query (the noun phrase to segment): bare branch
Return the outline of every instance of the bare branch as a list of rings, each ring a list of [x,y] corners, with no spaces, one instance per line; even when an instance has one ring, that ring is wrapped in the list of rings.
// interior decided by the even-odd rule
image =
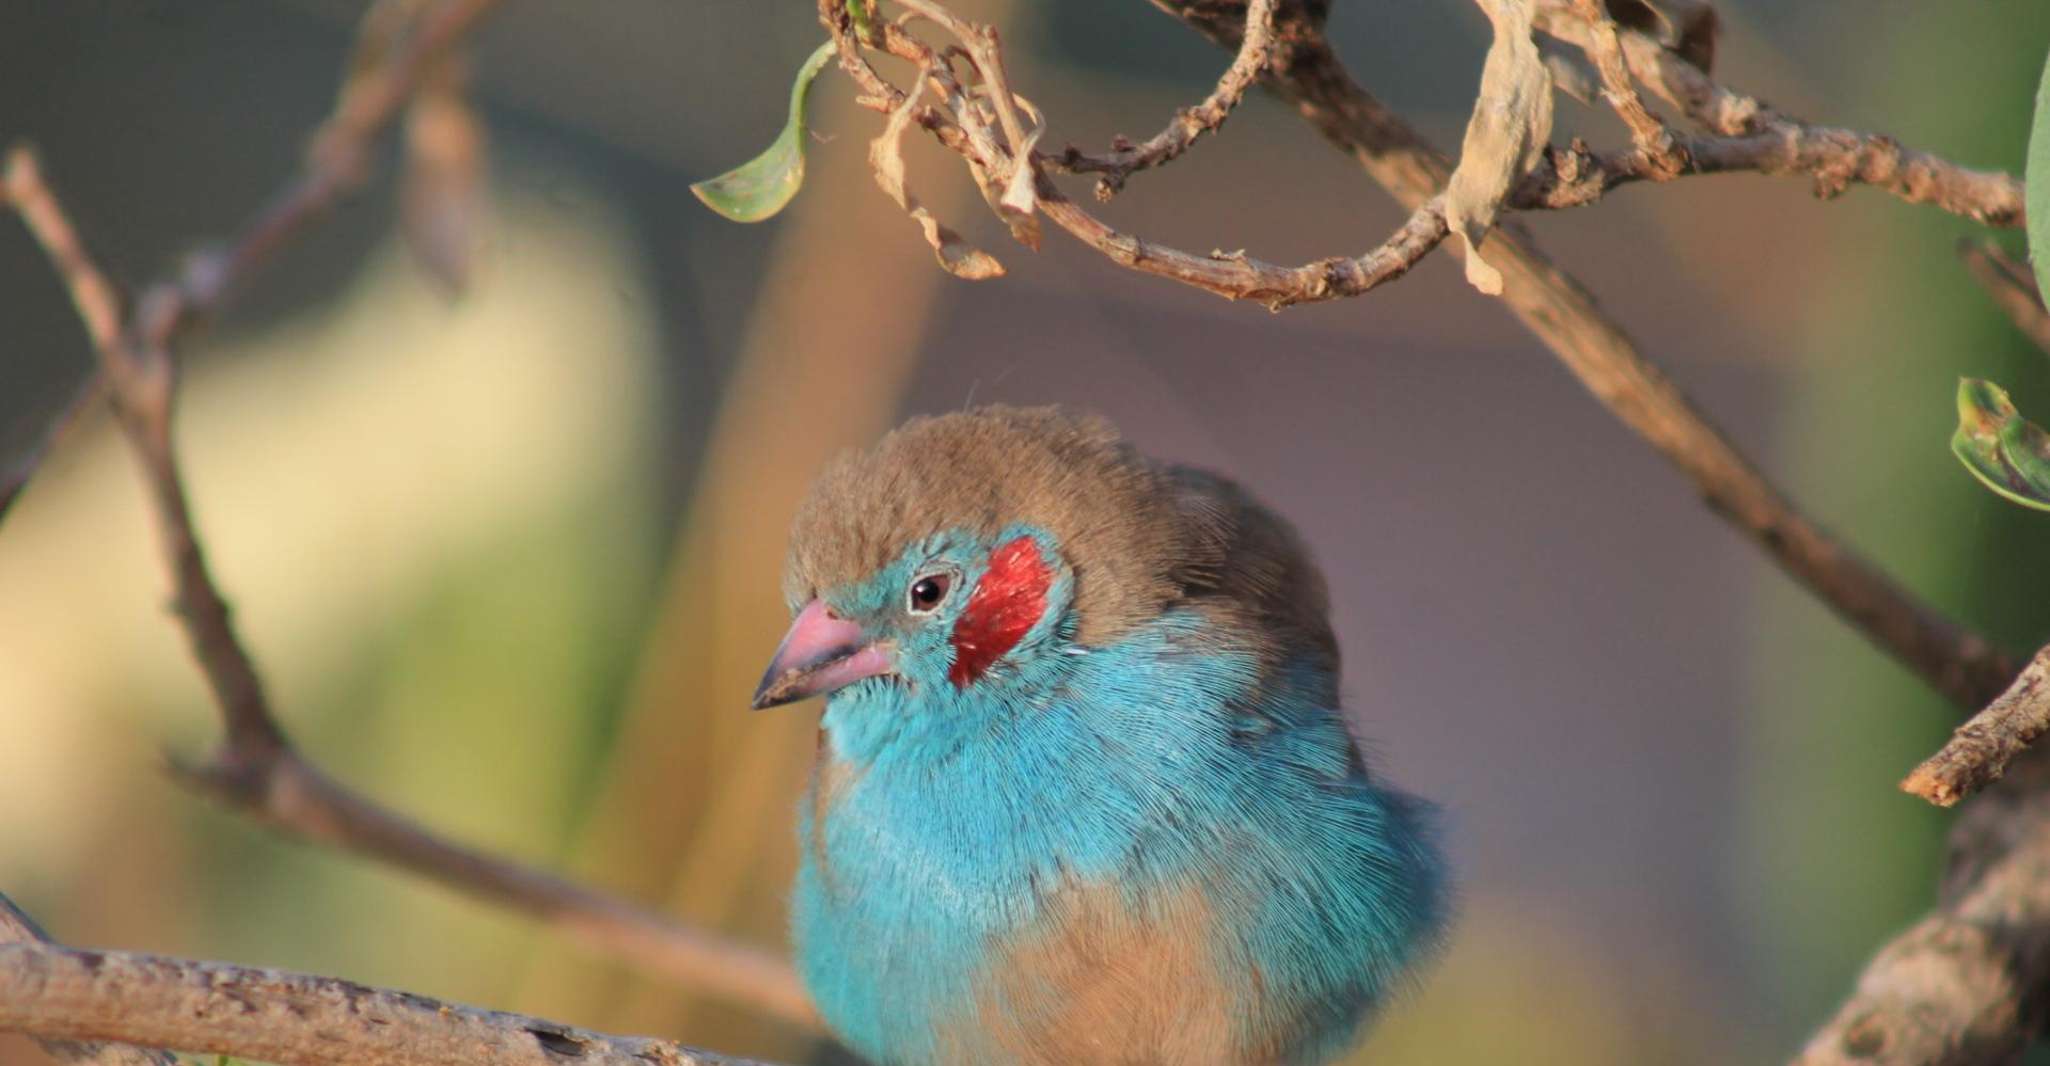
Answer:
[[[60,1062],[82,1066],[179,1066],[175,1057],[163,1051],[126,1044],[76,1040],[42,1036],[35,1039],[45,1052]],[[49,939],[39,926],[4,895],[0,895],[0,945],[12,943],[49,944]]]
[[[1735,152],[1758,165],[1717,169],[1751,169],[1770,174],[1797,174],[1812,177],[1817,196],[1834,197],[1855,183],[1878,187],[1910,203],[1926,203],[1991,226],[2020,227],[2025,215],[2021,180],[2004,173],[1966,168],[1928,153],[1906,148],[1889,136],[1805,123],[1775,111],[1755,99],[1726,89],[1693,63],[1641,33],[1629,31],[1620,36],[1630,75],[1718,138],[1682,142],[1689,154]],[[1540,28],[1598,55],[1600,51],[1577,7],[1585,0],[1540,0]]]
[[[1200,136],[1218,130],[1265,68],[1274,45],[1274,14],[1278,0],[1247,0],[1245,28],[1238,53],[1209,95],[1195,107],[1180,109],[1162,132],[1140,144],[1114,143],[1111,151],[1101,155],[1086,154],[1072,145],[1053,159],[1058,168],[1071,172],[1093,172],[1103,174],[1096,186],[1096,198],[1107,202],[1120,191],[1131,174],[1171,162],[1189,149]]]
[[[1915,769],[1901,785],[1902,790],[1946,808],[2000,779],[2010,762],[2046,732],[2050,732],[2050,678],[2050,647],[2044,648],[2027,665],[2011,686],[2000,696],[1955,730],[1952,737],[1941,749]]]
[[[1490,253],[1507,278],[1503,300],[1605,406],[1687,475],[1710,506],[1760,545],[1774,560],[1851,624],[1963,709],[1976,709],[2005,688],[2015,672],[2011,663],[1996,647],[1934,610],[1797,511],[1596,304],[1584,287],[1549,261],[1521,234],[1501,229],[1491,238]],[[1294,5],[1281,14],[1290,48],[1271,70],[1267,83],[1332,143],[1356,158],[1373,178],[1413,210],[1428,205],[1449,173],[1448,163],[1414,129],[1356,84],[1325,43],[1312,11]],[[1217,0],[1155,0],[1222,45],[1235,46],[1239,24]]]
[[[473,1066],[478,1063],[517,1066],[745,1066],[745,1062],[662,1040],[611,1036],[540,1019],[473,1008],[331,978],[123,952],[74,950],[42,943],[0,945],[0,1028],[49,1040],[103,1040],[233,1056],[292,1066]]]
[[[1660,133],[1649,144],[1600,155],[1579,144],[1549,151],[1547,162],[1522,179],[1504,206],[1518,210],[1557,210],[1589,205],[1617,186],[1695,174],[1746,172],[1807,175],[1837,191],[1853,180],[1879,185],[1913,202],[1927,202],[1999,225],[2019,224],[2019,182],[2006,175],[1969,171],[1879,137],[1776,120],[1740,136],[1677,137],[1644,112]],[[1442,203],[1430,197],[1411,201],[1412,215],[1378,246],[1358,256],[1334,256],[1295,266],[1278,265],[1238,252],[1193,253],[1120,230],[1091,214],[1042,177],[1038,182],[1038,206],[1063,230],[1119,265],[1234,299],[1254,300],[1272,309],[1357,296],[1401,276],[1440,244],[1448,232]],[[1007,176],[1014,168],[1011,147],[1022,135],[992,30],[963,20],[934,0],[905,0],[906,9],[935,23],[959,41],[992,91],[986,96],[1004,129],[976,143],[975,96],[963,88],[943,107],[915,105],[912,117],[983,175]],[[1298,58],[1327,48],[1304,0],[1276,0],[1270,40],[1249,53],[1245,36],[1251,5],[1220,0],[1155,0],[1157,6],[1199,19],[1213,37],[1245,56],[1265,55],[1256,67],[1271,79],[1304,69]],[[841,2],[819,0],[821,21],[837,40],[842,66],[861,88],[860,104],[888,115],[904,106],[906,94],[876,73],[862,51],[873,43],[938,81],[954,78],[937,51],[895,23],[880,26],[870,40],[857,34]],[[1032,153],[1038,167],[1088,171],[1070,151],[1059,154]],[[1627,54],[1648,47],[1685,66],[1644,35],[1629,31],[1619,36]],[[1570,20],[1585,37],[1585,24],[1574,14]],[[1703,84],[1724,93],[1695,69]],[[1580,0],[1545,0],[1554,6]]]
[[[423,70],[496,4],[496,0],[448,0],[425,11],[391,74],[358,73],[323,135],[307,174],[251,222],[215,264],[153,288],[131,320],[75,231],[29,150],[13,151],[5,171],[9,196],[67,284],[88,328],[124,434],[141,465],[173,583],[173,606],[224,718],[225,739],[208,766],[180,768],[181,776],[279,829],[391,864],[480,898],[530,913],[585,945],[796,1024],[817,1024],[808,1000],[789,965],[769,953],[687,927],[657,913],[520,864],[453,844],[332,782],[299,757],[279,724],[254,662],[234,629],[229,606],[213,580],[193,522],[171,430],[175,368],[171,344],[196,312],[210,309],[289,237],[299,232],[356,179],[347,158],[359,156],[393,119]]]
[[[2032,273],[2027,265],[2016,260],[1992,242],[1962,241],[1958,248],[1959,254],[1971,274],[1987,291],[2017,327],[2045,352],[2050,352],[2050,310],[2046,310]]]

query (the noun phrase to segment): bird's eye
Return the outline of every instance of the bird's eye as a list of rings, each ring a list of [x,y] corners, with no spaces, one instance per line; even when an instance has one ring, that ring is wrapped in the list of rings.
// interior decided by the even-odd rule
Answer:
[[[923,575],[912,583],[908,591],[908,610],[914,614],[930,614],[944,601],[951,586],[951,576],[945,573]]]

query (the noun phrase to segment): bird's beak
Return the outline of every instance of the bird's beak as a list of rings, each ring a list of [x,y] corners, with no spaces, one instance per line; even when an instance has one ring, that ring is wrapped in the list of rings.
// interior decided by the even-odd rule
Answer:
[[[833,616],[822,601],[815,599],[800,611],[777,650],[754,695],[752,705],[756,710],[774,707],[816,695],[827,694],[865,678],[891,673],[894,666],[888,646],[867,642],[859,625]]]

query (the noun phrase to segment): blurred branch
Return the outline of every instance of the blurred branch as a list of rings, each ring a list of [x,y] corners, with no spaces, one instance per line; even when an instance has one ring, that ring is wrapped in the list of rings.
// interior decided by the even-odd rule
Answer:
[[[45,459],[58,447],[90,410],[98,406],[105,398],[105,390],[99,374],[95,371],[87,376],[63,407],[52,416],[42,432],[8,471],[0,477],[0,522],[4,519]]]
[[[131,318],[64,213],[31,150],[19,146],[6,157],[6,194],[65,281],[92,341],[121,427],[142,467],[173,582],[173,606],[224,718],[225,740],[207,765],[178,768],[179,775],[244,812],[291,834],[390,864],[479,898],[532,914],[579,942],[709,992],[801,1024],[815,1024],[809,1002],[789,965],[771,954],[684,926],[659,914],[524,865],[453,844],[333,782],[299,756],[276,718],[253,660],[238,636],[196,534],[172,433],[175,366],[172,343],[196,314],[211,308],[361,178],[361,160],[431,64],[497,4],[497,0],[448,0],[425,9],[387,72],[355,72],[334,114],[317,138],[308,171],[248,225],[227,251],[203,258],[176,279],[150,288]]]
[[[481,1063],[508,1066],[744,1066],[746,1062],[651,1038],[610,1036],[531,1017],[450,1004],[414,994],[369,987],[338,979],[124,952],[79,951],[45,943],[0,944],[0,1028],[52,1040],[103,1040],[221,1054],[291,1066],[471,1066]]]
[[[80,1066],[180,1066],[175,1057],[167,1052],[120,1043],[107,1043],[41,1036],[35,1039],[48,1055],[60,1062]],[[13,943],[43,944],[51,942],[43,930],[4,895],[0,893],[0,946]]]
[[[1130,174],[1168,163],[1187,151],[1201,135],[1219,129],[1267,64],[1274,42],[1274,13],[1278,0],[1247,0],[1246,29],[1237,55],[1209,96],[1195,107],[1181,109],[1163,131],[1138,146],[1114,142],[1111,152],[1100,156],[1085,153],[1071,145],[1054,160],[1059,167],[1070,172],[1094,172],[1103,174],[1096,187],[1097,198],[1107,201],[1122,189]]]
[[[1995,243],[1960,241],[1958,252],[1968,270],[2021,331],[2046,352],[2050,352],[2050,312],[2046,309],[2028,265],[2016,260]]]
[[[1504,301],[1604,405],[1687,475],[1712,509],[1737,526],[1816,596],[1963,709],[1976,709],[2006,687],[2015,672],[2007,657],[1982,638],[1941,615],[1805,517],[1741,455],[1676,386],[1598,306],[1580,283],[1553,264],[1523,234],[1501,228],[1490,239],[1490,256],[1505,273]],[[1270,68],[1267,84],[1336,146],[1354,156],[1374,179],[1407,206],[1428,205],[1450,172],[1450,165],[1415,129],[1355,83],[1330,49],[1312,12],[1296,3],[1282,12],[1282,38],[1292,43]],[[1154,0],[1221,45],[1235,46],[1239,24],[1230,16],[1231,0]]]
[[[2050,986],[2050,798],[2044,758],[2030,756],[2008,778],[1967,807],[1950,834],[1949,871],[1935,910],[1879,950],[1860,976],[1850,997],[1803,1049],[1793,1066],[1956,1066],[2016,1062],[2042,1022],[2043,989]]]
[[[2042,648],[2004,693],[1959,727],[1943,747],[1914,770],[1902,784],[1902,790],[1947,808],[2000,779],[2010,762],[2046,732],[2050,732],[2050,678],[2050,647]]]

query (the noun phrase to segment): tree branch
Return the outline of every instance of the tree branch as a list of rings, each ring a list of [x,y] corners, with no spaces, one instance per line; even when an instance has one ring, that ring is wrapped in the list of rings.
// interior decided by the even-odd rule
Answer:
[[[242,811],[288,833],[396,866],[481,899],[526,912],[585,945],[702,990],[799,1024],[817,1024],[808,1000],[792,969],[775,955],[679,924],[668,917],[518,863],[451,843],[328,779],[300,757],[279,724],[254,662],[235,631],[229,606],[213,580],[193,522],[171,430],[175,376],[172,343],[194,316],[211,308],[360,179],[360,162],[429,66],[487,13],[499,0],[446,0],[424,11],[389,72],[359,71],[315,145],[307,173],[253,220],[229,248],[150,290],[132,317],[122,308],[115,288],[87,251],[27,148],[11,151],[4,170],[8,197],[61,274],[89,332],[123,432],[142,468],[173,583],[173,607],[224,718],[224,742],[207,765],[178,767],[179,775]]]
[[[1193,108],[1180,109],[1164,130],[1140,145],[1114,144],[1110,154],[1090,155],[1071,145],[1053,161],[1062,169],[1072,172],[1095,172],[1103,174],[1096,186],[1098,200],[1108,201],[1122,188],[1131,173],[1165,164],[1182,155],[1202,135],[1219,129],[1267,64],[1274,42],[1274,14],[1278,0],[1247,0],[1244,32],[1238,53],[1209,96]]]
[[[1618,65],[1637,55],[1631,70],[1654,61],[1641,53],[1658,45],[1635,31],[1619,35],[1611,21],[1607,40],[1622,49],[1622,56],[1589,41],[1587,24],[1575,8],[1563,8],[1551,19],[1560,34],[1577,37],[1603,65],[1610,92],[1639,142],[1629,149],[1598,155],[1580,143],[1547,152],[1548,159],[1520,182],[1504,206],[1518,210],[1555,210],[1586,206],[1618,186],[1694,174],[1744,172],[1809,175],[1829,195],[1856,181],[1875,184],[1914,202],[1928,202],[1997,225],[2019,224],[2021,183],[2006,175],[1969,171],[1923,153],[1908,152],[1891,139],[1793,123],[1750,101],[1752,122],[1730,136],[1678,137],[1647,112]],[[1403,275],[1442,242],[1448,231],[1441,204],[1429,196],[1407,200],[1413,214],[1378,246],[1358,256],[1333,256],[1296,266],[1275,265],[1238,251],[1198,254],[1118,230],[1073,202],[1042,176],[1037,181],[1038,205],[1057,226],[1121,266],[1202,289],[1227,298],[1255,300],[1271,309],[1357,296]],[[1299,67],[1295,57],[1329,51],[1321,31],[1322,4],[1276,0],[1271,30],[1248,41],[1245,26],[1267,29],[1270,22],[1244,0],[1153,0],[1156,6],[1185,16],[1238,55],[1218,91],[1229,89],[1234,72],[1264,56],[1259,72],[1272,82]],[[907,94],[881,77],[866,60],[862,49],[874,46],[914,64],[944,90],[954,73],[937,51],[893,21],[865,38],[856,32],[842,2],[819,0],[820,19],[838,43],[842,69],[857,81],[863,105],[887,114],[902,106]],[[1000,92],[959,92],[947,107],[917,106],[917,121],[984,174],[1009,174],[1012,148],[1019,141],[1008,86]],[[1005,83],[1002,58],[987,27],[971,25],[930,0],[904,0],[906,8],[939,24],[960,42],[988,86]],[[1694,70],[1696,82],[1674,73],[1669,79],[1709,94],[1708,108],[1736,109],[1742,101]],[[1055,170],[1092,169],[1092,158],[1071,149],[1059,154],[1031,153],[1034,166]],[[1005,126],[1003,139],[973,137],[983,102],[993,107]],[[1175,158],[1176,152],[1149,158],[1156,166]],[[1586,0],[1545,0],[1553,8]]]
[[[48,1055],[60,1062],[82,1066],[180,1066],[174,1056],[162,1051],[119,1043],[107,1043],[40,1036],[35,1040]],[[0,895],[0,946],[12,943],[49,944],[49,938],[36,923],[20,910],[4,895]]]
[[[1960,243],[1958,251],[1968,270],[2021,331],[2041,349],[2050,353],[2050,310],[2046,310],[2030,268],[2010,256],[1998,246],[1990,242],[1975,242],[1967,240]]]
[[[1991,226],[2020,227],[2025,215],[2021,180],[2005,173],[1968,169],[1926,152],[1905,148],[1891,137],[1802,122],[1715,82],[1701,67],[1642,33],[1628,30],[1620,36],[1629,75],[1718,137],[1683,142],[1688,153],[1738,152],[1760,173],[1811,176],[1817,196],[1833,198],[1855,183],[1878,187],[1910,203],[1926,203]],[[1603,51],[1579,8],[1585,0],[1538,0],[1538,27],[1597,56]]]
[[[563,1066],[744,1066],[747,1062],[651,1038],[611,1036],[526,1016],[483,1010],[330,978],[124,952],[75,950],[42,943],[0,944],[0,1029],[56,1040],[105,1040],[262,1060],[284,1066],[461,1066]]]
[[[1935,611],[1796,510],[1597,306],[1590,294],[1518,233],[1501,228],[1490,239],[1490,258],[1505,274],[1504,302],[1606,407],[1689,477],[1711,508],[1738,527],[1811,592],[1961,708],[1978,708],[2007,686],[2015,671],[2009,659],[1991,644]],[[1354,156],[1376,181],[1412,210],[1429,204],[1450,172],[1449,164],[1414,129],[1355,83],[1325,41],[1313,10],[1293,3],[1278,15],[1288,47],[1276,53],[1266,83],[1336,146]],[[1232,0],[1153,0],[1223,46],[1235,46],[1239,20],[1231,17]]]
[[[2009,763],[2046,732],[2050,732],[2050,646],[2040,650],[2004,693],[1960,726],[1941,749],[1917,767],[1901,784],[1902,790],[1947,808],[2000,779]]]
[[[2038,755],[2025,759],[2008,778],[1967,807],[1950,834],[1949,872],[1934,911],[1883,947],[1868,964],[1847,1001],[1804,1047],[1793,1066],[1968,1066],[2015,1061],[2043,1021],[2043,989],[2050,984],[2050,792],[2046,761]]]

